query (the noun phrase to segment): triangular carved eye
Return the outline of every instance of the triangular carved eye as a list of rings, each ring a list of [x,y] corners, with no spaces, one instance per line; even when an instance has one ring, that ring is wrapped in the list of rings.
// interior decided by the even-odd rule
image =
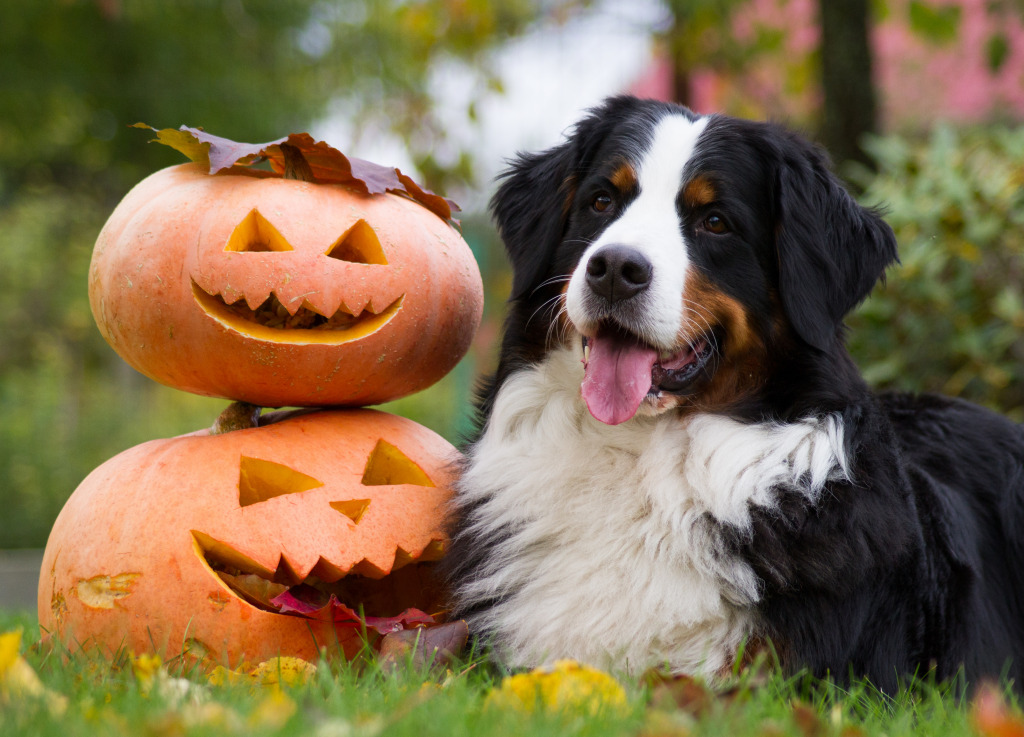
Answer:
[[[385,265],[388,263],[379,239],[374,231],[364,220],[360,219],[326,252],[328,256],[336,259],[355,263]]]
[[[239,505],[243,507],[258,503],[279,496],[307,491],[325,485],[321,481],[282,464],[264,460],[242,456],[240,465],[239,484]]]
[[[225,251],[244,252],[278,252],[295,250],[272,224],[268,221],[254,208],[234,230],[228,240]]]
[[[368,486],[408,484],[431,487],[436,486],[423,470],[400,450],[392,444],[380,439],[368,459],[361,483]]]

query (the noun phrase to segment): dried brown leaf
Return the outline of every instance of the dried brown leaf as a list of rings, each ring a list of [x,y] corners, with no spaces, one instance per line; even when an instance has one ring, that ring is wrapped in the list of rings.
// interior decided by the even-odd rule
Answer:
[[[421,668],[429,664],[446,664],[461,653],[465,647],[468,639],[468,628],[464,619],[442,624],[422,627],[388,633],[381,639],[379,661],[381,668],[389,671],[410,658],[414,667]]]
[[[826,723],[820,716],[815,709],[808,705],[798,701],[792,704],[792,715],[795,723],[805,737],[819,737],[825,733],[827,727]]]
[[[717,697],[704,682],[688,675],[668,674],[658,671],[649,671],[645,676],[645,681],[651,689],[651,705],[657,709],[678,708],[698,718],[708,715]]]
[[[200,128],[157,129],[143,123],[136,123],[133,127],[153,130],[156,134],[155,141],[172,147],[214,174],[235,166],[248,166],[259,161],[267,161],[274,172],[282,176],[295,165],[295,156],[301,157],[308,166],[306,178],[319,183],[343,184],[366,194],[382,194],[386,192],[405,196],[422,205],[446,221],[452,222],[452,212],[460,210],[454,202],[422,188],[413,180],[395,167],[388,167],[345,155],[325,142],[316,140],[307,133],[293,133],[283,138],[263,143],[244,143],[212,135]],[[290,157],[284,152],[290,149]]]

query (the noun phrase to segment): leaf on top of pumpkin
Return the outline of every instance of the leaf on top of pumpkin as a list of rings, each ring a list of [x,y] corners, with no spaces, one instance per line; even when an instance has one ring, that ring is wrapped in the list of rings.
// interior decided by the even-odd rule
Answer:
[[[183,126],[178,129],[158,129],[140,122],[131,127],[153,130],[156,134],[155,141],[176,149],[193,161],[208,169],[211,175],[236,165],[247,166],[266,159],[274,171],[283,177],[288,169],[288,158],[297,152],[308,166],[315,182],[344,184],[367,194],[381,194],[387,192],[404,196],[417,202],[446,221],[453,222],[452,213],[461,209],[453,201],[424,189],[396,167],[388,167],[345,155],[325,142],[316,140],[307,133],[293,133],[283,138],[263,143],[244,143],[212,135],[202,129]]]

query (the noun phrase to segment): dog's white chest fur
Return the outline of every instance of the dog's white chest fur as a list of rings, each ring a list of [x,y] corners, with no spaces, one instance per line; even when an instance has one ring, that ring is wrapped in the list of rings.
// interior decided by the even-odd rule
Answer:
[[[757,578],[746,564],[723,548],[718,532],[722,522],[742,530],[750,528],[750,505],[772,507],[780,488],[792,489],[815,501],[827,480],[847,475],[841,421],[831,416],[790,424],[744,424],[716,415],[638,417],[616,428],[603,425],[589,416],[578,393],[582,372],[577,351],[556,350],[540,365],[517,373],[500,388],[484,435],[473,449],[458,488],[464,508],[473,507],[472,534],[490,544],[484,564],[459,593],[465,603],[496,601],[469,621],[473,630],[489,632],[501,655],[512,665],[535,665],[565,657],[603,666],[635,671],[665,663],[675,671],[712,674],[728,664],[752,626],[752,613],[759,596]]]

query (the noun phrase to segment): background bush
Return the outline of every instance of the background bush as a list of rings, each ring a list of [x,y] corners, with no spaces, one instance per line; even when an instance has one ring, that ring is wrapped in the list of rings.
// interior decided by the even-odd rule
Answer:
[[[854,171],[850,176],[864,187],[863,202],[883,205],[899,241],[901,262],[850,320],[849,347],[870,382],[877,387],[939,392],[979,402],[1020,420],[1024,418],[1024,128],[988,127],[961,131],[940,123],[926,140],[914,141],[895,136],[874,138],[868,145],[879,172]]]

